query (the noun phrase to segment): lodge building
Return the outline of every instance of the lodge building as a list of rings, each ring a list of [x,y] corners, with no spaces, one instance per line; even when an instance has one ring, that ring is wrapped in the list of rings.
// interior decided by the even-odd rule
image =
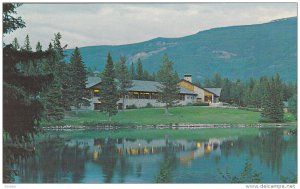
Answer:
[[[150,105],[154,107],[161,107],[165,106],[165,103],[158,102],[157,100],[160,94],[159,87],[162,85],[158,82],[154,81],[132,80],[132,87],[128,89],[128,95],[125,96],[124,103],[124,107],[127,108],[134,105],[138,108],[144,107]],[[198,87],[192,83],[191,75],[185,75],[184,79],[180,80],[178,84],[179,90],[177,105],[185,105],[192,104],[196,102],[207,102],[212,105],[220,101],[219,100],[221,89],[219,88],[202,88]],[[85,88],[91,92],[90,106],[82,107],[83,109],[94,110],[98,110],[101,104],[102,103],[98,100],[102,82],[100,77],[89,77]],[[123,101],[121,97],[117,103],[119,109],[123,106]]]

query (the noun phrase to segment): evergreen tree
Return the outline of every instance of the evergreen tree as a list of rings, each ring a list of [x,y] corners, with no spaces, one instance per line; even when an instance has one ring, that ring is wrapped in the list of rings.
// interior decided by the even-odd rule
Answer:
[[[69,97],[70,105],[71,105],[78,109],[83,105],[86,105],[90,102],[86,99],[89,98],[89,93],[85,88],[85,87],[87,80],[87,75],[83,61],[80,53],[78,48],[77,46],[74,50],[73,54],[71,56],[69,68],[70,83],[69,90]]]
[[[60,80],[57,69],[58,67],[56,60],[56,52],[53,47],[51,43],[50,43],[48,48],[48,52],[50,52],[50,53],[47,59],[47,63],[45,66],[45,72],[53,74],[54,80],[49,86],[48,88],[41,93],[41,100],[43,101],[44,107],[44,115],[45,119],[49,121],[52,120],[61,120],[64,116],[64,110],[62,102],[62,93]]]
[[[150,77],[151,82],[152,81],[156,81],[156,75],[154,71]]]
[[[263,99],[263,110],[261,114],[262,120],[260,121],[269,122],[281,122],[283,121],[284,111],[283,113],[283,108],[282,87],[281,81],[279,76],[278,74],[274,77],[272,77],[267,87],[267,91],[264,96]]]
[[[225,78],[223,82],[222,91],[221,90],[220,100],[224,102],[231,103],[232,103],[231,100],[232,99],[231,90],[232,86],[231,83],[228,78]]]
[[[30,45],[29,35],[27,34],[25,38],[24,44],[22,48],[23,51],[32,51],[32,47]]]
[[[37,130],[42,113],[42,105],[38,97],[41,90],[47,87],[52,80],[52,75],[24,75],[17,67],[33,60],[43,58],[47,56],[47,52],[40,52],[36,53],[27,51],[19,51],[11,45],[4,45],[3,50],[3,134],[6,136],[3,140],[3,183],[13,182],[13,176],[16,171],[12,165],[28,156],[30,152],[27,148],[25,144],[31,142]],[[3,33],[4,35],[13,31],[19,28],[25,27],[25,24],[21,18],[12,16],[16,13],[16,9],[21,4],[3,3],[3,11],[2,15],[3,25]]]
[[[290,82],[287,84],[283,84],[282,88],[283,87],[282,91],[283,93],[283,99],[284,101],[288,101],[292,96],[296,94],[297,88],[295,91],[294,84]]]
[[[131,79],[136,79],[135,67],[134,66],[133,61],[130,66],[130,75]]]
[[[114,66],[110,53],[108,53],[107,62],[104,69],[103,73],[101,75],[102,85],[101,89],[99,93],[99,101],[101,102],[100,111],[102,112],[106,112],[108,115],[109,121],[111,121],[111,117],[116,114],[117,114],[117,106],[116,104],[119,99],[118,97],[118,93],[116,85],[115,78]]]
[[[45,92],[45,96],[43,101],[45,112],[44,110],[44,115],[45,119],[49,121],[54,120],[59,120],[63,119],[64,115],[64,109],[61,103],[62,103],[61,99],[62,93],[60,89],[61,84],[60,86],[58,79],[57,81],[57,77],[49,86]]]
[[[242,98],[244,91],[243,92],[243,87],[242,82],[238,79],[233,86],[231,93],[234,100],[234,103],[240,106],[242,105]]]
[[[16,37],[15,37],[12,43],[12,47],[17,50],[21,49],[20,48],[20,46]]]
[[[116,65],[116,78],[118,79],[119,93],[122,98],[122,108],[124,111],[125,107],[125,97],[128,93],[128,90],[131,86],[132,88],[132,80],[131,80],[129,72],[126,65],[126,58],[123,56],[121,56],[119,61]]]
[[[143,77],[143,72],[144,74],[143,69],[142,63],[140,59],[138,59],[137,66],[136,74],[136,78],[137,80],[141,80],[145,79]]]
[[[36,52],[38,52],[42,51],[42,46],[40,42],[38,41],[36,45]]]
[[[178,81],[178,76],[175,71],[174,73],[173,66],[173,62],[171,62],[166,54],[162,57],[162,62],[160,66],[160,69],[157,74],[158,80],[159,81],[161,85],[161,86],[157,88],[161,91],[161,95],[159,99],[157,100],[160,102],[165,103],[165,113],[168,114],[168,108],[174,104],[175,104],[177,99],[178,99],[179,88],[177,84],[179,80]]]
[[[146,70],[144,70],[143,74],[143,78],[142,76],[143,80],[144,80],[148,81],[150,78],[149,72]]]
[[[203,86],[207,88],[212,87],[212,85],[209,79],[210,78],[205,78],[204,83],[203,85],[205,85]]]
[[[295,95],[291,97],[288,102],[288,108],[289,112],[291,112],[297,120],[297,95]]]
[[[215,73],[213,78],[212,81],[212,85],[211,83],[212,87],[220,88],[222,85],[222,81],[221,76],[217,73]]]
[[[71,103],[70,100],[70,90],[70,84],[72,79],[70,76],[69,68],[65,61],[64,49],[66,49],[67,45],[63,46],[62,48],[61,43],[60,41],[62,37],[62,36],[59,32],[54,34],[53,45],[54,57],[53,55],[54,61],[54,70],[55,76],[57,79],[59,83],[61,89],[62,95],[60,104],[62,105],[65,110],[70,110]]]

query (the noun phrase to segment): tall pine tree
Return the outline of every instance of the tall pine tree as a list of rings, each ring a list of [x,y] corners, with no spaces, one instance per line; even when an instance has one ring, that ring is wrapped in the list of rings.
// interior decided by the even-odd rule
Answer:
[[[136,75],[136,79],[139,80],[143,80],[144,78],[143,79],[144,74],[143,76],[144,73],[142,64],[141,59],[138,59],[137,66]]]
[[[33,139],[34,135],[37,131],[42,114],[43,107],[39,98],[39,94],[42,89],[47,87],[52,80],[52,75],[25,75],[17,66],[26,64],[30,61],[46,57],[49,53],[45,52],[41,52],[19,51],[11,45],[4,45],[3,52],[3,133],[6,137],[3,140],[3,183],[13,182],[13,176],[16,171],[12,165],[26,157],[32,152],[24,145],[30,143]],[[19,28],[25,27],[25,24],[20,17],[13,17],[16,12],[16,8],[21,4],[3,3],[3,33],[4,35],[13,31]]]
[[[36,45],[36,52],[38,52],[42,51],[42,46],[40,42],[38,41]]]
[[[50,54],[47,59],[47,63],[45,66],[45,71],[46,73],[50,73],[53,75],[54,79],[52,83],[50,84],[48,88],[41,93],[41,98],[43,102],[44,106],[44,115],[45,119],[49,121],[52,120],[61,120],[64,116],[64,110],[62,102],[62,92],[61,88],[60,79],[58,75],[56,57],[56,52],[53,48],[52,44],[50,42],[49,46],[48,51]]]
[[[87,80],[87,73],[79,50],[78,47],[76,47],[71,57],[70,62],[69,68],[70,84],[69,86],[70,90],[70,99],[67,100],[69,100],[71,105],[78,109],[83,105],[85,105],[89,104],[88,97],[89,99],[89,93],[85,88],[85,87]]]
[[[133,63],[133,61],[130,66],[130,75],[131,79],[136,79],[136,76],[135,67]]]
[[[116,65],[116,78],[118,79],[119,93],[122,98],[122,108],[124,111],[125,107],[125,97],[128,93],[128,90],[131,86],[132,88],[132,80],[131,80],[129,72],[126,65],[126,58],[123,56],[121,56],[119,61]]]
[[[117,101],[119,100],[117,88],[117,85],[115,81],[115,74],[113,61],[111,56],[109,52],[107,58],[107,64],[106,64],[103,72],[101,75],[102,85],[99,94],[99,101],[101,102],[100,111],[103,112],[107,113],[109,122],[111,122],[111,119],[113,115],[117,114],[118,110],[117,109]]]
[[[30,51],[28,52],[32,51],[32,46],[31,48],[30,41],[28,33],[25,38],[24,44],[22,48],[20,48],[24,51]]]
[[[15,37],[12,43],[13,48],[17,50],[21,49],[20,48],[20,46],[16,37]]]
[[[261,115],[262,119],[260,120],[263,122],[283,122],[283,115],[284,117],[283,107],[282,88],[282,84],[279,75],[277,74],[276,76],[271,78],[268,85],[266,87],[266,91],[262,99],[262,107],[263,109]]]
[[[178,76],[175,71],[174,73],[173,66],[173,62],[171,62],[166,54],[162,57],[162,62],[160,66],[160,69],[157,74],[158,80],[159,81],[161,85],[161,86],[157,88],[161,91],[160,95],[161,95],[159,99],[157,100],[160,102],[165,103],[165,114],[168,114],[168,108],[175,104],[178,98],[179,90],[179,88],[177,84],[178,82]]]

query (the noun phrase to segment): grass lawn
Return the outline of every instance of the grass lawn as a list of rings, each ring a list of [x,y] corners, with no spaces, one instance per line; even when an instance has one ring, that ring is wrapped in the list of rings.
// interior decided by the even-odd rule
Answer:
[[[187,106],[183,107],[176,107],[170,108],[169,113],[170,111],[171,115],[164,115],[164,108],[152,108],[136,109],[120,111],[118,114],[112,117],[112,121],[118,123],[122,125],[154,125],[163,124],[167,125],[172,124],[191,124],[195,123],[208,124],[254,124],[259,123],[260,116],[260,112],[255,112],[243,110],[236,109],[214,108],[208,107]],[[106,114],[100,112],[94,111],[87,112],[79,112],[76,114],[73,112],[67,114],[63,120],[59,122],[42,122],[41,126],[52,125],[82,125],[95,124],[100,123],[107,122],[107,118]],[[293,121],[291,114],[286,114],[286,120]]]

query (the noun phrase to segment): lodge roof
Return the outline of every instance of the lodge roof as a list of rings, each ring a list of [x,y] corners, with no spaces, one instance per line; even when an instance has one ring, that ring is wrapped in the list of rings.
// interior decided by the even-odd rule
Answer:
[[[158,82],[154,81],[134,80],[132,80],[133,84],[133,86],[127,90],[130,91],[135,91],[152,92],[160,92],[158,88],[159,87],[162,85]],[[102,80],[98,77],[88,77],[87,83],[86,84],[86,88],[90,88],[100,83],[101,81]],[[180,91],[180,94],[186,94],[195,95],[197,94],[193,92],[181,87],[179,87]]]
[[[208,92],[212,93],[217,96],[221,96],[220,95],[222,88],[206,88],[200,87],[191,82],[184,79],[181,79],[180,82],[183,81],[188,83],[194,86],[204,90]]]
[[[94,86],[100,83],[101,82],[101,78],[99,77],[88,77],[87,80],[86,84],[86,88],[89,88]]]
[[[218,96],[220,96],[222,88],[204,88],[207,90],[213,93]]]

